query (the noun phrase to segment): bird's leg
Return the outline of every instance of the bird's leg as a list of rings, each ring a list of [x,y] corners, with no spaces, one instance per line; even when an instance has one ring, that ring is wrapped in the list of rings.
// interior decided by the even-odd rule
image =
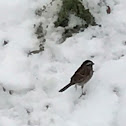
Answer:
[[[84,86],[83,85],[81,86],[82,92],[82,96],[84,94],[83,89]]]
[[[75,90],[77,90],[77,84],[75,84]]]
[[[79,97],[80,99],[83,95],[87,95],[86,94],[85,90],[83,93],[83,89],[84,85],[81,86],[82,92],[82,93]]]

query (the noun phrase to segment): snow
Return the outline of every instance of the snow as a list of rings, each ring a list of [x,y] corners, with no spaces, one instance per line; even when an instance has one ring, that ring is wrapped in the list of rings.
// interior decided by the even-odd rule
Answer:
[[[106,0],[106,4],[110,6],[112,10],[110,14],[106,14],[106,7],[104,3],[101,3],[101,8],[99,5],[100,0],[95,1],[91,0],[83,0],[83,2],[90,10],[95,17],[97,22],[103,26],[101,27],[89,27],[83,32],[76,34],[72,37],[67,39],[64,43],[58,45],[58,41],[61,36],[62,28],[55,29],[54,30],[51,17],[53,8],[49,9],[50,13],[40,18],[34,15],[35,9],[47,4],[52,0],[12,0],[14,1],[5,0],[0,2],[0,60],[1,58],[0,67],[0,126],[67,126],[126,126],[126,119],[125,121],[126,114],[126,64],[125,66],[126,58],[126,14],[125,16],[126,11],[125,4],[126,6],[126,1],[122,0],[116,0],[110,1]],[[80,65],[85,59],[90,59],[95,63],[94,68],[94,74],[91,80],[86,84],[84,89],[88,92],[85,96],[79,98],[81,91],[79,87],[75,90],[74,86],[62,93],[59,93],[58,90],[70,82],[70,78]],[[29,51],[38,48],[38,41],[34,33],[33,25],[39,21],[41,20],[45,23],[45,27],[49,23],[48,33],[46,37],[45,49],[42,53],[29,56],[27,55]],[[14,91],[12,95],[9,94],[10,89]],[[4,45],[4,41],[8,41],[8,44]],[[78,23],[73,21],[71,25]],[[3,91],[3,86],[6,90],[6,92]],[[54,11],[56,11],[55,5],[54,7]]]

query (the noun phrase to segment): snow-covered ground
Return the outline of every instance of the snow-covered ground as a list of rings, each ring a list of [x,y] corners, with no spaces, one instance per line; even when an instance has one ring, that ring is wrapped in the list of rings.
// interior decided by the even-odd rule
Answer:
[[[126,0],[106,0],[107,5],[111,7],[111,14],[106,14],[106,7],[103,2],[101,8],[98,4],[100,0],[83,0],[84,4],[89,7],[93,15],[95,16],[97,23],[102,25],[102,27],[90,27],[84,31],[69,38],[63,44],[57,44],[56,41],[59,36],[54,29],[50,29],[45,46],[45,51],[40,54],[32,55],[28,57],[27,53],[31,50],[38,48],[38,41],[34,33],[33,24],[40,20],[40,19],[34,15],[35,9],[50,2],[52,0],[5,0],[0,2],[0,126],[126,126],[126,52]],[[90,59],[95,63],[94,70],[94,74],[92,78],[85,87],[87,94],[79,99],[81,89],[75,90],[75,88],[71,87],[63,93],[59,93],[58,90],[69,83],[71,77],[76,70],[82,63],[85,59]],[[7,92],[14,89],[14,93],[11,95]],[[2,87],[5,87],[7,91],[3,91]],[[9,44],[4,45],[6,40]]]

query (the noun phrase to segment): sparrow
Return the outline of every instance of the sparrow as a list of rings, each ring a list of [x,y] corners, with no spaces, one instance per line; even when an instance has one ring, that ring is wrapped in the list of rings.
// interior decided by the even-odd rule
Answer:
[[[81,86],[82,90],[82,93],[80,97],[83,95],[85,95],[85,92],[83,92],[83,88],[86,83],[90,80],[92,76],[94,71],[93,72],[93,67],[94,63],[92,61],[88,60],[87,60],[82,63],[82,64],[73,75],[71,78],[70,83],[66,85],[66,86],[59,90],[59,92],[61,92],[65,91],[65,90],[73,85],[75,85],[77,88],[77,85]]]

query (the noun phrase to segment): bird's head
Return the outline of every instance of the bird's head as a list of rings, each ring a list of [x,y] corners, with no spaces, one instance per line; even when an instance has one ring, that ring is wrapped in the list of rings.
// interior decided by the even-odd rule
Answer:
[[[87,66],[91,66],[95,64],[90,60],[86,60],[86,62],[85,60],[83,64]]]

